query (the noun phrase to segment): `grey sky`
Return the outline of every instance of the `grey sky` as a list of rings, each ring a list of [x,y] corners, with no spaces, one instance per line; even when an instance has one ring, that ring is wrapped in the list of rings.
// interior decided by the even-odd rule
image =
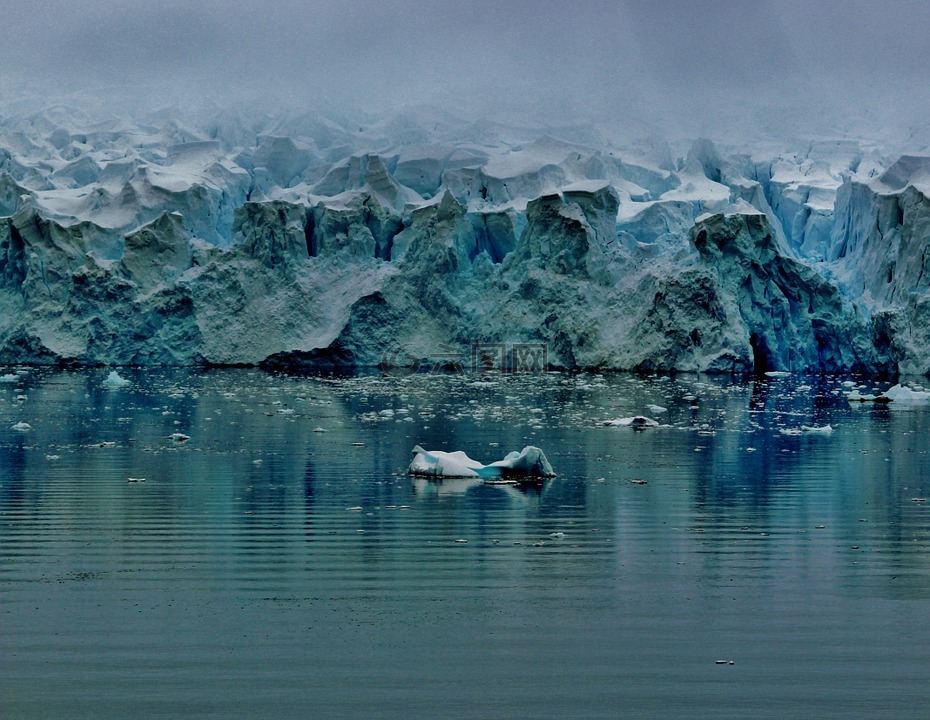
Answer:
[[[224,101],[259,96],[282,102],[335,102],[375,109],[455,98],[465,104],[533,113],[545,106],[566,117],[635,116],[659,119],[677,116],[691,125],[750,121],[758,117],[814,115],[848,121],[851,113],[879,119],[885,114],[920,116],[930,106],[927,89],[930,6],[916,0],[873,2],[866,0],[670,0],[576,0],[571,3],[542,0],[417,1],[413,0],[264,0],[34,0],[30,3],[3,3],[0,15],[5,40],[0,45],[0,89],[24,84],[37,91],[99,91],[147,93],[157,103],[177,92],[192,92]]]

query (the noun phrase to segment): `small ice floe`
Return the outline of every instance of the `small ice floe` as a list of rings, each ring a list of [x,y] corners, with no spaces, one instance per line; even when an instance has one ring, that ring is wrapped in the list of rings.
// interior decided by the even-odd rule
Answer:
[[[16,382],[19,380],[19,376],[12,374],[5,374],[0,376],[0,383],[9,383],[11,384]]]
[[[127,482],[130,483],[143,483],[146,481],[145,478],[135,477],[128,477]]]
[[[54,454],[46,454],[45,457],[48,460],[52,461],[60,459],[60,455]]]
[[[823,435],[827,435],[832,434],[833,430],[832,426],[829,424],[821,426],[814,426],[802,425],[800,429],[803,433]]]
[[[616,427],[631,427],[634,429],[642,429],[654,427],[659,427],[659,422],[645,416],[634,416],[632,417],[620,418],[604,421],[601,424],[605,426]]]
[[[103,384],[110,389],[117,389],[132,384],[129,380],[123,378],[114,370],[109,373]]]
[[[787,371],[768,371],[764,373],[764,375],[771,378],[790,377],[791,373]]]
[[[852,403],[854,402],[858,402],[862,403],[875,401],[877,396],[870,394],[861,394],[857,388],[846,394],[847,400]]]
[[[880,396],[890,402],[909,403],[930,403],[930,392],[919,390],[915,390],[909,387],[899,384],[892,387]]]
[[[659,414],[667,412],[667,408],[656,404],[650,404],[646,406],[649,411],[654,414]]]
[[[413,450],[415,456],[407,471],[412,475],[465,478],[478,478],[488,481],[513,480],[519,478],[555,477],[555,474],[542,449],[529,445],[519,452],[511,452],[502,460],[485,465],[470,458],[462,451],[451,452],[427,451],[417,445]]]
[[[783,428],[778,431],[783,435],[798,436],[803,434],[824,435],[828,435],[832,434],[833,430],[832,426],[828,424],[821,426],[802,425],[798,428]]]
[[[176,432],[168,436],[170,440],[178,444],[184,443],[190,440],[190,436],[180,432]]]
[[[25,432],[31,430],[32,426],[28,423],[20,421],[13,425],[12,425],[11,429],[16,431]]]
[[[313,429],[313,432],[318,433],[325,433],[328,431],[322,427],[317,427]]]

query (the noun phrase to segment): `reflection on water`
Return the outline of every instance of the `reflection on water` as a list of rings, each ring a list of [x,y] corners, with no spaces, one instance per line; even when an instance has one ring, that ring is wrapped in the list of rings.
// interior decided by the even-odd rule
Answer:
[[[839,380],[779,378],[746,383],[705,377],[543,376],[476,378],[464,375],[332,379],[271,376],[254,370],[132,372],[128,388],[109,390],[105,370],[75,372],[30,369],[0,388],[0,709],[3,718],[64,717],[573,717],[923,717],[930,694],[924,679],[930,652],[930,526],[929,407],[849,405]],[[461,450],[486,463],[531,443],[544,448],[559,477],[526,486],[491,486],[468,480],[429,481],[404,474],[415,444],[438,450]],[[644,431],[600,426],[601,420],[647,414],[668,426]],[[831,433],[799,430],[830,425]]]

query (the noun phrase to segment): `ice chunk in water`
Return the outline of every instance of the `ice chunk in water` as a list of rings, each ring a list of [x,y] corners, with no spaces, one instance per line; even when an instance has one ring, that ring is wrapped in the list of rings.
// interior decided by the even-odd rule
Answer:
[[[660,426],[658,422],[650,418],[643,416],[632,416],[634,417],[619,418],[612,420],[604,421],[602,424],[606,426],[617,427],[631,427],[635,429],[641,429]]]
[[[930,392],[914,390],[901,384],[897,384],[892,387],[883,394],[883,397],[895,402],[909,402],[913,403],[930,402]]]
[[[554,477],[555,473],[542,450],[533,446],[527,446],[520,452],[511,452],[504,459],[485,465],[470,458],[462,451],[451,452],[427,451],[417,445],[413,451],[416,455],[408,469],[409,474],[448,477],[468,477],[488,479],[527,477]]]
[[[105,386],[111,389],[117,389],[125,386],[131,384],[129,380],[122,378],[115,370],[110,372],[104,383]]]

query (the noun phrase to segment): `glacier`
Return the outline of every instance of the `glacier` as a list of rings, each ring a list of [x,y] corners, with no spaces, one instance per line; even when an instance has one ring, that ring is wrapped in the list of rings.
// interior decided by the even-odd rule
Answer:
[[[198,117],[176,110],[101,120],[62,105],[0,117],[0,363],[87,365],[246,365],[303,369],[441,365],[436,356],[466,355],[473,347],[544,347],[546,367],[657,372],[809,372],[930,374],[930,156],[845,137],[751,144],[616,138],[592,129],[513,126],[441,116],[401,116],[362,124],[309,112],[268,116],[225,110]]]

